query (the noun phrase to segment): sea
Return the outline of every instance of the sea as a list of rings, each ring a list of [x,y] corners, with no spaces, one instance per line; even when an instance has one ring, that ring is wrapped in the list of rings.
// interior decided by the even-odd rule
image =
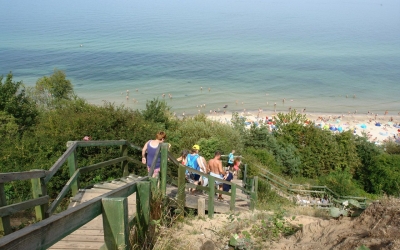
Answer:
[[[327,113],[387,113],[397,116],[400,111],[400,0],[392,0],[189,0],[83,0],[35,0],[0,0],[0,75],[5,76],[12,71],[14,81],[21,81],[28,87],[33,87],[40,77],[53,74],[54,69],[63,70],[73,85],[76,94],[91,103],[101,105],[106,102],[141,110],[146,108],[146,102],[153,99],[165,100],[177,114],[190,114],[228,111],[257,110],[261,109],[265,112],[282,111],[293,109]]]

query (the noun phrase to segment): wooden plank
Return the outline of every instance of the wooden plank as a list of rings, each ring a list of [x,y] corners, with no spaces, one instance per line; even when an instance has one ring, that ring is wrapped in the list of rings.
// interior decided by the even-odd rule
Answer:
[[[0,216],[0,230],[4,232],[5,235],[7,235],[11,233],[12,231],[10,221],[10,216]],[[6,196],[5,194],[4,183],[0,183],[0,207],[7,206]]]
[[[203,187],[203,186],[190,183],[186,183],[186,185],[184,185],[188,188],[192,188],[193,189],[207,191],[207,192],[209,191],[209,187]],[[230,196],[231,196],[231,193],[229,192],[223,191],[216,189],[215,192],[216,193],[225,195]]]
[[[63,165],[70,155],[75,150],[77,146],[77,142],[71,142],[73,143],[67,142],[68,148],[64,153],[49,170],[49,171],[44,180],[46,184],[54,175],[62,165]]]
[[[210,199],[208,197],[204,197],[192,195],[188,195],[186,198],[186,207],[189,208],[198,209],[198,199],[200,199],[204,198],[207,205]],[[214,199],[213,198],[214,204],[213,209],[215,214],[216,213],[230,213],[230,206],[228,202],[226,201],[214,201]],[[249,211],[248,206],[242,207],[237,206],[235,209],[237,210],[235,211]],[[208,210],[208,208],[206,205],[206,210]],[[210,212],[209,210],[208,213]]]
[[[35,206],[41,205],[49,202],[49,196],[45,196],[34,199],[32,199],[18,203],[0,207],[0,217],[9,216],[18,212],[21,211],[31,208]]]
[[[95,164],[92,165],[79,168],[79,171],[82,173],[92,172],[94,170],[104,167],[110,166],[114,164],[116,164],[127,160],[128,157],[126,156],[122,156],[124,157],[121,157],[110,160]]]
[[[122,185],[119,185],[111,183],[102,183],[98,184],[95,184],[94,187],[98,189],[106,189],[113,190],[121,186]]]
[[[13,181],[22,180],[26,180],[38,178],[42,178],[46,176],[46,174],[50,171],[40,170],[34,170],[36,171],[17,172],[4,173],[0,173],[0,183],[5,183]]]
[[[103,234],[91,235],[86,235],[82,233],[80,234],[74,234],[68,235],[66,240],[62,240],[62,242],[83,242],[83,243],[88,242],[95,242],[104,243],[104,232]],[[87,231],[89,230],[84,230]]]
[[[102,216],[103,220],[104,238],[106,249],[129,249],[129,236],[128,217],[128,213],[127,198],[102,198],[103,211]]]
[[[70,249],[77,250],[97,250],[105,243],[101,242],[87,242],[89,243],[83,242],[64,241],[60,243],[59,243],[56,245],[51,247],[50,249],[67,250],[72,250]]]
[[[78,145],[79,147],[83,147],[100,146],[117,146],[126,145],[127,143],[127,141],[125,140],[106,140],[104,141],[75,141]]]

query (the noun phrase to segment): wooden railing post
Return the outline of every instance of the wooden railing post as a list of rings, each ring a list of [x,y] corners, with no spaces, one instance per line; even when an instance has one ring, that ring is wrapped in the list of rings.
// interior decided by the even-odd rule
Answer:
[[[44,180],[44,178],[37,178],[35,179],[31,179],[32,191],[33,198],[38,198],[47,195],[47,189]],[[48,204],[42,204],[44,205],[36,206],[35,207],[36,220],[39,221],[40,221],[46,218],[46,212],[48,208]]]
[[[236,185],[237,184],[233,183],[231,185],[231,194],[230,207],[230,211],[234,211],[235,209],[236,192]]]
[[[128,212],[127,198],[102,198],[102,215],[103,221],[104,237],[105,245],[106,249],[130,249],[129,240]]]
[[[247,186],[247,164],[244,164],[244,167],[243,178],[242,182],[245,188],[247,189],[246,184]]]
[[[179,165],[178,170],[178,195],[177,199],[178,205],[178,210],[179,208],[182,212],[181,213],[182,217],[184,214],[183,212],[185,207],[186,197],[185,188],[186,190],[186,181],[185,174],[186,170],[184,166]]]
[[[72,177],[77,169],[77,163],[76,154],[76,150],[74,150],[68,158],[68,162],[69,170],[70,177]],[[71,184],[72,197],[73,196],[75,196],[78,191],[78,180],[74,180]]]
[[[136,212],[138,239],[140,239],[144,240],[146,236],[146,234],[148,230],[150,219],[150,201],[151,197],[150,182],[139,182],[135,185],[137,185],[136,200]]]
[[[12,233],[12,231],[10,223],[10,216],[5,216],[0,218],[0,231],[3,231],[5,235]],[[7,204],[5,192],[4,185],[4,183],[0,183],[0,207],[6,206]]]
[[[153,194],[157,191],[158,185],[158,180],[160,179],[152,177],[151,177],[149,178],[151,189],[151,193]]]
[[[161,191],[163,196],[167,195],[166,194],[166,186],[167,170],[168,154],[168,150],[169,144],[167,143],[162,143],[161,146],[161,164],[160,168],[161,180]]]
[[[122,162],[121,163],[121,168],[123,172],[123,177],[125,177],[129,175],[128,165],[128,161],[126,160]],[[121,145],[120,148],[121,152],[121,156],[127,156],[128,154],[128,146],[126,145]]]
[[[215,177],[211,176],[208,177],[209,181],[209,186],[208,209],[208,216],[209,218],[213,218],[214,212],[214,208],[215,190]]]
[[[258,176],[255,176],[253,179],[253,185],[250,196],[250,210],[254,210],[257,202],[258,196],[257,191],[258,193]]]

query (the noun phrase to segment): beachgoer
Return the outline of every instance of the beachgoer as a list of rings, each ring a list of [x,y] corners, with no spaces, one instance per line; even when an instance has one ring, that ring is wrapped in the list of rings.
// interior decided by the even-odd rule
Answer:
[[[232,169],[233,167],[234,160],[234,156],[235,150],[231,150],[233,151],[228,155],[228,160],[227,165],[228,169]]]
[[[241,163],[240,157],[236,157],[233,164],[233,175],[238,175],[239,169],[239,167]]]
[[[183,151],[182,149],[181,155],[178,159],[177,157],[177,161],[179,161],[182,165],[186,165],[187,155],[189,154],[189,150],[185,149]]]
[[[200,171],[200,165],[201,165],[198,152],[199,152],[200,148],[200,146],[199,145],[195,145],[192,147],[191,154],[188,154],[187,157],[186,166],[190,167],[196,170]],[[200,177],[200,175],[195,173],[188,173],[189,175],[189,181],[195,183],[193,184],[198,185]],[[194,190],[189,190],[192,191]]]
[[[161,157],[160,155],[156,156],[156,153],[160,143],[163,143],[166,138],[166,133],[163,131],[161,131],[156,134],[156,139],[154,140],[150,140],[146,142],[142,150],[142,163],[147,165],[148,171],[150,174],[151,167],[154,157],[158,157],[156,161],[156,163],[152,177],[158,177],[158,175],[160,171]],[[145,155],[147,151],[147,157],[146,159]]]
[[[84,138],[83,136],[83,141],[90,141],[91,139],[91,137],[89,136],[85,136]]]
[[[208,164],[210,171],[210,175],[218,179],[222,179],[225,174],[225,172],[222,167],[222,164],[220,160],[221,154],[219,151],[216,151],[213,159],[209,160]],[[218,189],[222,191],[222,183],[216,180],[215,183],[218,187]],[[218,199],[219,200],[223,200],[222,194],[219,194]]]
[[[232,172],[228,171],[226,171],[226,173],[224,177],[224,180],[231,182],[232,178],[233,180],[233,176]],[[223,183],[222,187],[223,191],[228,192],[230,191],[231,187],[231,185],[229,184]]]
[[[209,170],[208,165],[206,160],[203,156],[199,156],[198,160],[199,160],[200,173],[201,172],[207,174],[209,173]],[[201,176],[200,181],[201,184],[200,185],[204,186],[204,187],[208,185],[208,178],[204,176]]]

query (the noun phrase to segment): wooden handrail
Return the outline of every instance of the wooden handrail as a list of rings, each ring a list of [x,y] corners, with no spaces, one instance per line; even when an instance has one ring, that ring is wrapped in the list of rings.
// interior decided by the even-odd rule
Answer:
[[[129,160],[130,158],[126,156],[122,156],[124,157],[121,157],[106,161],[98,163],[92,165],[79,168],[77,171],[79,170],[82,174],[85,173],[95,170],[100,168],[105,167],[122,162],[126,160]]]
[[[57,197],[50,206],[48,210],[46,212],[47,216],[48,216],[52,215],[55,210],[69,191],[71,188],[71,184],[73,183],[79,178],[80,174],[81,174],[95,170],[100,168],[105,167],[122,162],[126,160],[129,160],[130,158],[126,156],[122,157],[121,157],[107,161],[95,164],[77,169],[73,175],[71,177],[58,195]]]
[[[49,196],[46,195],[39,198],[34,199],[30,199],[30,200],[1,207],[0,208],[0,217],[9,216],[21,211],[40,205],[47,204],[49,200]]]
[[[148,177],[144,177],[135,182],[129,183],[122,187],[118,188],[77,206],[50,217],[35,224],[34,226],[26,227],[12,234],[0,238],[0,249],[29,249],[33,248],[40,249],[44,249],[48,248],[63,238],[90,221],[102,213],[102,199],[108,197],[126,197],[137,191],[136,185],[140,181],[144,181],[148,180]]]
[[[44,179],[45,183],[48,183],[51,178],[53,177],[58,170],[65,162],[68,158],[74,151],[77,147],[78,143],[77,142],[73,142],[64,153],[49,170],[49,172],[45,178]]]
[[[263,171],[263,172],[276,178],[276,179],[283,180],[282,182],[288,183],[290,185],[287,185],[283,184],[276,180],[264,174],[259,174],[259,176],[264,178],[275,183],[280,186],[282,187],[280,188],[276,186],[274,186],[282,191],[285,191],[281,189],[281,188],[285,188],[289,191],[296,193],[296,192],[303,193],[330,193],[333,197],[337,198],[332,200],[334,201],[338,201],[341,199],[349,199],[362,200],[366,200],[366,197],[346,196],[342,196],[338,194],[326,186],[314,186],[310,185],[294,184],[288,182],[268,171],[257,166],[255,166]],[[309,189],[293,189],[293,187],[298,187],[307,188]],[[324,189],[323,191],[313,190],[311,189]]]
[[[0,183],[7,183],[7,182],[33,179],[38,178],[42,178],[46,176],[49,172],[50,171],[40,170],[34,170],[36,171],[17,172],[1,173],[0,176]]]

